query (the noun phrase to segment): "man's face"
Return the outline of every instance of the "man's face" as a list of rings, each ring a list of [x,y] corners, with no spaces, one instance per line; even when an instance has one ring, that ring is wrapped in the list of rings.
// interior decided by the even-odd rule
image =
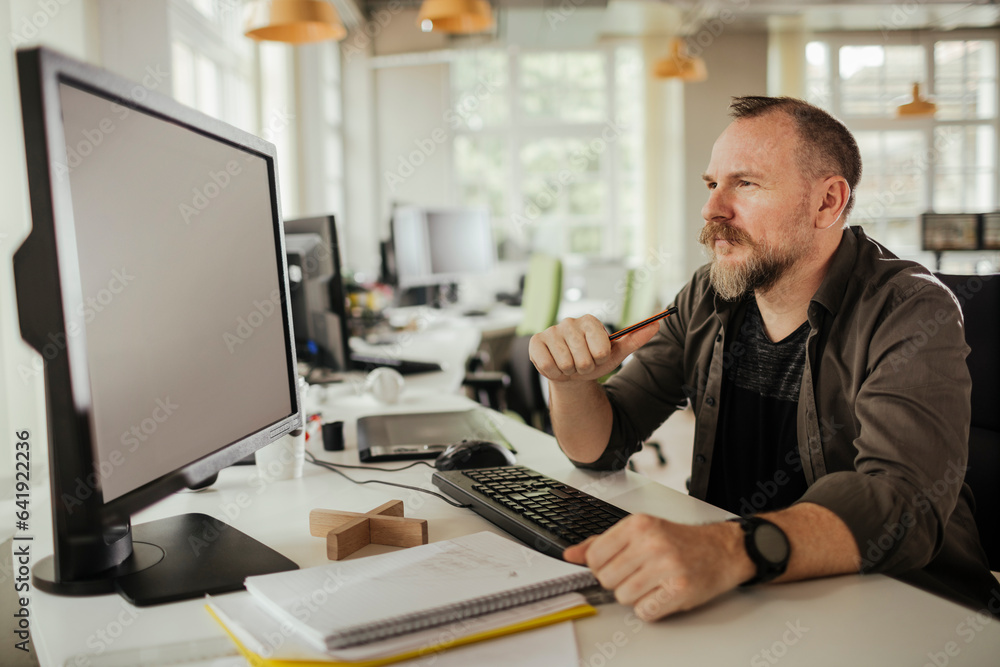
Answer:
[[[705,223],[699,239],[707,248],[712,258],[711,279],[716,292],[725,299],[737,299],[754,290],[767,291],[799,260],[810,253],[813,238],[811,233],[814,219],[810,206],[811,185],[799,168],[799,139],[792,120],[780,112],[772,112],[761,117],[738,120],[731,124],[715,143],[708,169],[703,176],[709,190],[709,198],[702,210]]]

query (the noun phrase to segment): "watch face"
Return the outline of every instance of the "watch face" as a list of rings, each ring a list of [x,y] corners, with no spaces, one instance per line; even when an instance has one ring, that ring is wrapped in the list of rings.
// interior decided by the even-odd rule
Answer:
[[[789,552],[789,547],[787,539],[780,529],[771,524],[766,523],[762,523],[754,529],[753,538],[758,551],[764,558],[773,563],[779,563],[783,562],[788,558]]]

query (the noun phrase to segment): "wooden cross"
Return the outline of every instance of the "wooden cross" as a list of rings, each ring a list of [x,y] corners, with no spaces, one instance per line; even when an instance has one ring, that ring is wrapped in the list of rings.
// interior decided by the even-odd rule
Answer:
[[[361,513],[321,509],[314,509],[309,513],[310,535],[327,538],[327,557],[332,560],[340,560],[371,543],[393,546],[410,547],[428,543],[427,520],[403,517],[404,508],[402,500],[392,500],[366,513]]]

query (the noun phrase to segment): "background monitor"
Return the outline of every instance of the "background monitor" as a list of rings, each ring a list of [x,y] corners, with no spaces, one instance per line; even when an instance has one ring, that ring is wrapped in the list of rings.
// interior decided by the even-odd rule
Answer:
[[[286,247],[296,347],[299,359],[333,371],[347,371],[349,330],[347,317],[346,294],[343,283],[338,239],[334,215],[285,220]]]
[[[124,79],[42,48],[17,52],[33,228],[13,259],[21,334],[45,359],[54,555],[37,563],[32,576],[37,588],[58,594],[93,594],[116,590],[137,604],[151,604],[240,588],[246,575],[296,568],[293,562],[209,515],[184,515],[132,527],[129,515],[180,489],[202,484],[223,468],[302,426],[273,145]]]
[[[409,206],[401,206],[394,210],[392,222],[392,236],[398,285],[401,288],[457,283],[465,276],[489,273],[496,263],[496,252],[489,211],[485,208],[432,208]]]

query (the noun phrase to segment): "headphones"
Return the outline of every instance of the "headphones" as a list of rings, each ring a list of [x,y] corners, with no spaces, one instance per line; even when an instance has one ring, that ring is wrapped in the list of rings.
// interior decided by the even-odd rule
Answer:
[[[385,367],[379,367],[369,372],[364,381],[364,389],[378,401],[385,404],[395,404],[399,402],[405,383],[403,376],[395,368]]]

